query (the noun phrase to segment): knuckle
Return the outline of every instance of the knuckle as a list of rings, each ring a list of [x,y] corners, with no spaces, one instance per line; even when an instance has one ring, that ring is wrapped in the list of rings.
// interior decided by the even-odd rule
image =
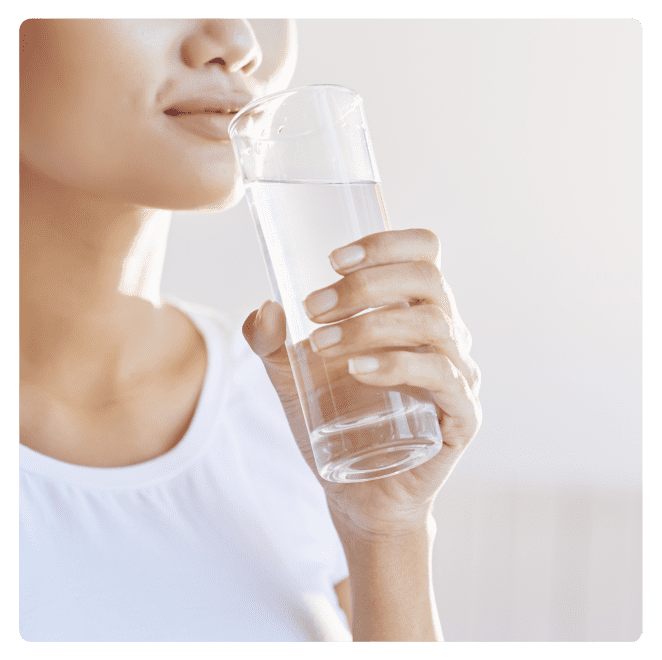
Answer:
[[[469,332],[465,326],[455,320],[451,320],[451,332],[453,340],[456,344],[459,352],[464,355],[468,354],[471,340]]]
[[[475,402],[476,418],[476,432],[482,424],[483,417],[482,406],[481,402],[476,398]]]
[[[412,261],[411,266],[414,272],[414,277],[418,280],[422,280],[427,290],[428,295],[434,296],[440,279],[440,272],[434,263],[426,260]]]
[[[455,297],[450,286],[443,274],[439,270],[437,282],[441,289],[443,295],[449,302]],[[452,304],[450,306],[452,309]]]
[[[481,374],[477,364],[472,360],[469,364],[469,378],[467,378],[467,383],[469,386],[469,388],[474,394],[477,398],[480,388],[481,378]]]
[[[469,352],[472,346],[472,336],[469,330],[465,327],[464,330],[464,339],[465,349],[467,353]]]
[[[440,249],[440,242],[438,236],[434,232],[429,229],[425,228],[417,228],[412,231],[426,243],[429,244],[429,248],[427,248],[431,254],[435,256],[439,253]]]
[[[371,278],[369,274],[369,269],[359,269],[344,277],[340,285],[343,289],[343,293],[349,295],[351,299],[369,292],[371,284]]]
[[[441,274],[439,270],[436,265],[432,262],[425,260],[420,260],[415,262],[421,274],[430,279],[435,281],[439,281]]]
[[[471,385],[473,390],[477,393],[480,388],[482,375],[480,370],[478,366],[475,361],[471,360],[470,368],[471,380]]]
[[[426,343],[433,343],[440,339],[446,339],[450,337],[449,326],[446,320],[445,314],[439,306],[433,304],[419,305],[419,312],[423,316],[421,326],[423,338]]]
[[[416,379],[422,375],[423,368],[419,356],[421,354],[414,352],[404,351],[400,353],[400,360],[402,360],[402,369],[407,376]]]
[[[480,370],[477,366],[476,369],[474,381],[472,390],[476,393],[476,396],[478,396],[478,392],[480,391],[480,387],[482,382],[482,373],[481,375]]]
[[[469,389],[476,395],[478,391],[481,383],[481,372],[476,362],[470,356],[466,355],[462,359],[462,370]]]
[[[407,365],[400,352],[387,352],[380,354],[380,364],[381,366],[380,371],[383,376],[392,376],[397,373],[405,372],[406,374]]]
[[[389,325],[378,312],[374,311],[366,314],[361,314],[348,319],[343,322],[343,336],[346,343],[380,343],[380,339],[388,330]]]
[[[460,373],[453,363],[448,357],[444,355],[439,355],[440,360],[439,360],[443,376],[446,378],[456,379],[459,377]]]

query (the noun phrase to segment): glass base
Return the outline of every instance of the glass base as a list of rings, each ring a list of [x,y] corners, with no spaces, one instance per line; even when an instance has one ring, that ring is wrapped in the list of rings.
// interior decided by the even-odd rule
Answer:
[[[422,464],[436,455],[441,450],[442,442],[436,442],[432,443],[423,441],[417,444],[416,439],[412,437],[406,445],[400,444],[394,446],[368,450],[327,464],[319,470],[320,474],[325,480],[333,482],[356,482],[374,480],[398,474]]]

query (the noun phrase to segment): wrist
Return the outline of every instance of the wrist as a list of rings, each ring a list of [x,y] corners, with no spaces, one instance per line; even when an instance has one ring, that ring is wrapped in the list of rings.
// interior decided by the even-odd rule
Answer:
[[[344,514],[335,507],[328,506],[332,521],[342,542],[376,545],[404,542],[407,538],[425,533],[435,536],[436,532],[436,524],[432,515],[432,507],[428,506],[418,511],[400,515],[393,515],[391,520],[379,520],[372,516],[363,520],[359,515]]]
[[[374,561],[379,556],[394,556],[406,554],[426,552],[430,557],[433,543],[436,536],[437,527],[434,519],[430,513],[426,518],[413,525],[400,525],[383,529],[378,532],[345,528],[338,530],[340,540],[345,552],[348,564],[361,565]]]
[[[342,540],[349,569],[353,616],[352,629],[354,641],[444,641],[434,598],[432,580],[432,549],[436,528],[430,515],[430,521],[418,529],[367,539],[363,536],[346,535]]]

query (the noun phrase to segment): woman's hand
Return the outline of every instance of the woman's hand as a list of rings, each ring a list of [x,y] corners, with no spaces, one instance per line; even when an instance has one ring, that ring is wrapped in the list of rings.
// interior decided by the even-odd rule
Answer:
[[[331,286],[310,294],[304,303],[312,321],[325,325],[312,333],[312,347],[322,358],[358,354],[378,360],[378,369],[361,373],[358,360],[353,360],[352,376],[361,383],[410,393],[417,398],[435,402],[443,440],[441,451],[426,463],[397,475],[365,482],[333,483],[320,478],[317,470],[285,345],[286,323],[284,311],[278,303],[269,301],[247,318],[243,327],[244,335],[252,349],[262,359],[270,379],[278,394],[300,450],[324,489],[332,517],[341,538],[351,536],[370,541],[414,532],[426,524],[436,495],[471,440],[475,437],[481,422],[481,408],[478,398],[480,379],[478,367],[469,355],[472,337],[458,314],[452,293],[441,273],[439,239],[426,228],[375,233],[334,251],[330,256],[333,267],[343,278]],[[340,327],[339,341],[323,348],[325,335],[331,327]],[[342,254],[360,258],[343,267]],[[359,312],[369,308],[374,311],[354,317]],[[328,303],[326,311],[319,301]]]

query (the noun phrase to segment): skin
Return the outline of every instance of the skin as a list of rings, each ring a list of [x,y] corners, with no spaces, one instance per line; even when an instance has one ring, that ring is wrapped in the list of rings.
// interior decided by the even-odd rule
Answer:
[[[125,262],[157,209],[219,210],[238,202],[237,169],[230,146],[182,132],[162,113],[177,99],[209,86],[255,98],[287,87],[297,55],[292,22],[231,19],[133,20],[30,20],[21,24],[20,97],[20,264],[21,442],[34,450],[76,464],[109,467],[130,465],[164,454],[182,438],[192,418],[207,367],[204,341],[187,317],[174,308],[143,296],[125,282]],[[439,454],[424,465],[386,479],[350,484],[329,483],[318,476],[285,345],[286,318],[279,304],[269,301],[248,316],[243,327],[245,339],[263,362],[303,455],[323,489],[350,566],[353,640],[442,640],[431,588],[430,553],[435,530],[430,516],[435,496],[480,426],[479,370],[469,355],[470,335],[458,313],[451,290],[441,274],[439,239],[427,229],[375,233],[354,243],[364,248],[366,258],[349,268],[336,268],[342,279],[331,288],[337,295],[336,307],[312,320],[342,328],[342,340],[319,355],[369,354],[384,347],[425,347],[426,352],[398,351],[379,353],[380,369],[369,374],[353,374],[358,381],[373,385],[409,388],[436,404],[444,445]],[[152,258],[166,225],[142,247],[142,279],[159,282],[159,260]],[[349,613],[348,583],[337,590]],[[348,318],[362,309],[384,307],[354,319]],[[306,299],[310,310],[316,291]]]
[[[339,326],[343,332],[340,342],[316,352],[324,358],[360,354],[378,359],[380,368],[370,373],[352,375],[360,382],[375,386],[396,386],[435,403],[444,443],[439,453],[423,465],[384,479],[346,484],[332,483],[317,476],[326,493],[332,515],[341,526],[368,540],[408,533],[425,525],[437,493],[479,428],[481,416],[478,394],[480,373],[469,353],[471,337],[460,317],[450,288],[439,271],[440,247],[437,236],[425,228],[373,234],[351,244],[362,246],[366,256],[360,263],[346,269],[335,268],[344,278],[332,286],[309,294],[304,304],[310,309],[313,297],[334,289],[338,301],[333,309],[311,318],[317,323]],[[244,334],[256,353],[261,356],[271,380],[279,394],[300,449],[312,469],[317,472],[283,339],[285,334],[284,312],[278,303],[268,302],[262,307],[259,320],[255,311],[244,323]],[[393,351],[375,353],[375,350],[396,346],[423,347],[429,352]],[[359,310],[384,307],[351,319]],[[313,337],[324,332],[326,327],[314,330]],[[404,302],[410,303],[409,308],[398,305]]]
[[[124,267],[136,239],[155,216],[155,209],[219,209],[237,203],[237,172],[231,146],[190,135],[162,113],[176,101],[214,86],[223,94],[230,90],[248,99],[287,86],[296,56],[291,24],[284,20],[249,24],[245,19],[205,20],[26,20],[21,26],[20,83],[20,239],[21,443],[64,461],[92,466],[113,467],[137,463],[164,453],[181,439],[192,417],[206,367],[205,343],[187,318],[171,306],[162,306],[126,292],[140,289],[123,279]],[[165,245],[164,225],[146,243],[140,240],[141,278],[159,281],[157,245]],[[260,45],[254,29],[270,35]]]

